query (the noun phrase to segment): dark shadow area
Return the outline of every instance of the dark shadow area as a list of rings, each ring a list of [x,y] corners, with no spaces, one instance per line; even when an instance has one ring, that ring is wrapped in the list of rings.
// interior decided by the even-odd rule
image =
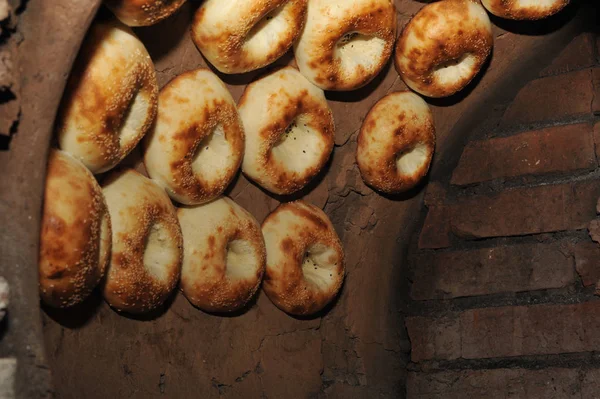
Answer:
[[[229,74],[221,72],[205,58],[201,52],[202,57],[209,69],[219,77],[226,84],[234,86],[240,86],[247,85],[275,71],[291,64],[294,59],[293,51],[291,49],[274,62],[262,68],[244,73],[238,74]]]
[[[81,303],[71,307],[62,309],[48,306],[41,302],[42,309],[47,316],[65,328],[74,329],[83,327],[95,317],[103,303],[103,298],[100,291],[97,287],[88,298],[87,298]]]
[[[12,139],[12,135],[0,135],[0,151],[8,151],[10,148],[10,144]]]
[[[189,28],[193,20],[196,9],[200,3],[187,1],[174,14],[154,25],[146,27],[137,27],[133,29],[136,34],[144,44],[155,64],[159,62],[162,58],[178,48],[179,43],[187,39],[185,35],[189,35]]]
[[[372,189],[377,192],[377,194],[389,200],[397,202],[406,201],[411,199],[419,195],[423,191],[424,191],[430,179],[430,174],[428,173],[416,186],[404,192],[396,194],[390,194],[381,192],[374,188],[370,186],[368,186]]]
[[[8,132],[3,132],[0,136],[0,151],[7,151],[10,149],[10,145],[13,135],[17,133],[20,121],[21,113],[19,108],[18,114],[12,122]],[[17,98],[11,89],[0,90],[0,107],[6,107],[10,110],[11,106],[9,103],[16,100]],[[8,119],[9,115],[5,115],[5,119]],[[17,102],[17,107],[19,106]]]
[[[114,20],[116,19],[110,10],[108,10],[105,6],[101,5],[97,12],[92,24],[95,22],[103,22],[107,21]]]
[[[576,16],[579,7],[583,4],[593,2],[589,0],[582,0],[578,1],[573,1],[561,11],[554,15],[543,19],[531,21],[529,20],[512,20],[501,18],[489,13],[488,14],[493,24],[504,30],[521,35],[536,36],[544,36],[560,29]]]
[[[325,94],[327,100],[341,102],[359,102],[369,97],[380,85],[386,77],[389,71],[392,66],[393,54],[392,55],[380,72],[373,80],[364,86],[352,91],[326,91]]]
[[[11,325],[10,319],[10,315],[8,311],[7,309],[5,313],[3,318],[0,322],[0,342],[6,333],[10,328],[10,323]]]

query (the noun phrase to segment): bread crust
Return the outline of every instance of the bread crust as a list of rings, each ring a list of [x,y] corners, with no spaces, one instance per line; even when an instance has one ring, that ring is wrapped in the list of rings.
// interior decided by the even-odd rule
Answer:
[[[211,64],[221,72],[230,74],[247,72],[261,68],[274,62],[289,50],[303,28],[306,18],[307,0],[244,0],[227,3],[217,0],[206,0],[196,12],[192,25],[192,38],[197,47]]]
[[[205,203],[220,196],[234,178],[242,162],[245,138],[243,126],[234,101],[226,87],[215,74],[206,69],[198,69],[181,74],[169,82],[160,92],[158,116],[153,128],[143,141],[144,153],[144,163],[150,177],[168,192],[170,197],[179,202],[188,205]]]
[[[431,97],[445,97],[456,93],[464,88],[479,72],[492,50],[493,40],[490,21],[483,7],[471,0],[446,0],[426,5],[418,12],[404,28],[397,41],[394,60],[396,70],[405,83],[412,89],[421,94]]]
[[[113,225],[112,255],[104,287],[104,298],[113,308],[130,313],[144,313],[157,308],[165,301],[175,287],[179,278],[183,253],[182,236],[175,209],[165,192],[149,179],[132,169],[124,169],[113,173],[103,185],[103,189]],[[145,260],[145,254],[149,252],[154,255]]]
[[[539,0],[538,4],[532,5],[531,4],[525,5],[520,4],[522,0],[482,0],[483,6],[491,13],[499,17],[516,20],[539,20],[556,14],[566,7],[570,2],[570,0]]]
[[[294,46],[296,61],[300,72],[311,82],[324,90],[347,91],[357,89],[367,84],[377,76],[392,55],[397,26],[396,9],[392,0],[311,0],[308,7],[307,24],[300,37]],[[351,42],[353,34],[360,34],[363,39],[371,38],[367,44],[363,41]],[[342,45],[348,40],[347,47]]]
[[[194,207],[179,208],[177,212],[182,229],[184,241],[184,257],[180,287],[186,297],[194,306],[209,312],[231,312],[244,307],[258,290],[264,273],[266,257],[264,241],[260,226],[251,214],[227,197],[223,197],[207,204]]]
[[[57,121],[57,135],[60,148],[83,162],[94,173],[106,172],[120,162],[138,143],[149,129],[156,115],[158,90],[154,66],[144,46],[129,28],[116,21],[95,23],[90,29],[73,68],[62,101]]]
[[[41,299],[48,305],[55,307],[67,307],[82,302],[91,292],[105,274],[111,251],[111,223],[102,191],[92,174],[78,161],[62,151],[51,150],[48,161],[40,241],[39,278]]]
[[[343,282],[345,271],[345,264],[342,244],[329,219],[322,210],[303,201],[296,201],[282,204],[264,220],[262,227],[267,253],[267,264],[263,285],[263,289],[271,301],[280,309],[290,314],[302,316],[311,315],[323,309],[338,294]]]
[[[409,190],[417,185],[428,172],[435,148],[435,130],[433,116],[427,104],[417,95],[409,91],[390,93],[377,102],[368,113],[362,125],[358,138],[356,158],[362,178],[367,184],[381,192],[393,194]],[[409,170],[404,170],[398,163],[398,158],[416,149],[418,153],[413,156]]]
[[[153,25],[168,17],[178,10],[187,0],[104,0],[104,4],[111,10],[120,21],[129,26],[136,27]]]
[[[242,168],[245,175],[266,189],[277,194],[291,194],[301,189],[313,179],[327,163],[334,146],[334,126],[333,115],[327,103],[323,91],[311,84],[293,67],[284,67],[259,79],[248,85],[238,104],[238,108],[245,128],[247,138]]]

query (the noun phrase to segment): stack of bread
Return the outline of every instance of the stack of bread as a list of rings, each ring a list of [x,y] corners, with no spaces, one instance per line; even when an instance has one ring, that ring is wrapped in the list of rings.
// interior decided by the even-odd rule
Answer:
[[[275,305],[291,315],[313,315],[325,308],[340,291],[345,273],[343,246],[329,218],[321,209],[302,200],[288,201],[289,195],[302,196],[330,159],[334,147],[335,123],[324,91],[352,91],[371,83],[393,56],[396,70],[411,91],[391,93],[378,101],[366,116],[358,136],[356,160],[364,182],[382,193],[395,194],[415,188],[428,172],[435,148],[435,129],[432,111],[422,97],[446,97],[462,91],[481,70],[494,46],[490,21],[484,7],[497,16],[515,19],[536,19],[552,15],[567,5],[568,0],[508,1],[443,0],[424,6],[404,28],[397,39],[397,14],[393,0],[269,0],[203,1],[195,13],[191,28],[191,39],[208,62],[221,74],[245,73],[269,66],[293,48],[297,68],[290,66],[267,71],[247,86],[237,105],[217,73],[199,67],[175,77],[159,91],[155,69],[149,53],[130,27],[154,25],[178,11],[186,0],[104,0],[116,18],[96,21],[89,30],[68,82],[56,122],[57,148],[50,151],[41,232],[39,275],[41,300],[51,307],[70,307],[83,301],[98,286],[109,306],[126,313],[146,313],[161,307],[178,285],[191,304],[207,312],[231,312],[245,308],[261,287]],[[283,201],[260,225],[253,215],[224,195],[241,168],[246,178]],[[122,160],[139,145],[145,169],[144,174],[123,165]]]

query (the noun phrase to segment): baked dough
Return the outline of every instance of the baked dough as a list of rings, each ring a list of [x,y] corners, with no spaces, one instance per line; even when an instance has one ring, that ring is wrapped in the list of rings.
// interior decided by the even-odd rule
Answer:
[[[44,303],[54,307],[67,307],[82,302],[92,291],[104,275],[111,254],[111,223],[102,191],[92,174],[78,161],[62,151],[51,150],[48,162],[41,229],[39,269],[40,294]]]
[[[175,287],[180,275],[182,256],[182,236],[175,209],[164,191],[149,179],[132,169],[126,169],[113,173],[102,186],[110,214],[113,228],[112,254],[104,288],[104,297],[113,308],[130,313],[143,313],[155,309],[163,303]]]
[[[158,89],[153,63],[143,44],[129,28],[117,22],[100,22],[91,27],[76,61],[66,88],[57,122],[57,131],[58,141],[61,148],[83,162],[94,173],[99,173],[109,170],[121,161],[137,144],[146,133],[154,120],[156,112]]]
[[[489,12],[499,17],[517,20],[536,20],[546,18],[559,12],[569,4],[570,0],[482,0],[482,3]]]
[[[411,189],[418,184],[428,172],[435,148],[435,130],[433,116],[427,103],[416,94],[408,91],[389,94],[376,103],[369,112],[366,117],[359,133],[356,158],[362,178],[368,184],[378,190],[387,193],[397,193]]]
[[[267,75],[248,85],[238,105],[246,134],[246,145],[242,168],[245,175],[266,189],[276,194],[291,194],[301,189],[313,179],[326,164],[333,149],[334,141],[334,121],[323,92],[309,82],[293,67],[285,67]]]
[[[306,26],[299,39],[294,46],[296,62],[301,73],[310,81],[324,90],[336,90],[340,91],[353,90],[364,86],[377,76],[391,56],[396,35],[397,17],[393,0],[309,0]]]
[[[114,13],[117,18],[127,25],[136,27],[153,25],[170,16],[182,6],[186,0],[104,0],[104,4]]]
[[[235,103],[226,87],[215,74],[206,69],[197,69],[178,76],[169,82],[160,92],[158,116],[154,127],[144,140],[144,163],[150,177],[168,192],[170,197],[183,204],[200,204],[219,197],[235,176],[241,164],[244,148],[244,131]]]
[[[395,65],[397,71],[405,83],[413,90],[428,97],[444,97],[449,96],[465,88],[478,73],[492,50],[493,40],[490,20],[484,8],[477,2],[470,0],[445,0],[427,5],[421,9],[405,27],[396,44]]]
[[[321,209],[302,201],[283,203],[264,220],[262,227],[267,253],[267,263],[263,289],[272,302],[283,311],[295,315],[311,315],[324,308],[337,294],[341,287],[345,273],[344,256],[340,240],[329,219]]]
[[[177,212],[182,230],[184,242],[184,257],[180,285],[184,294],[193,305],[203,310],[211,312],[231,312],[244,307],[257,291],[263,276],[265,265],[265,247],[260,225],[251,214],[226,196],[206,204],[193,207],[180,208]]]
[[[274,62],[288,51],[304,27],[306,15],[307,0],[239,0],[235,1],[205,0],[196,13],[192,25],[192,38],[197,47],[211,64],[221,72],[230,74],[247,72],[258,69]]]

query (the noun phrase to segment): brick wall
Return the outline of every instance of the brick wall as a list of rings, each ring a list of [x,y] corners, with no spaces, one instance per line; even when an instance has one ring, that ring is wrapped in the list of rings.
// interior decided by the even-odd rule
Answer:
[[[600,299],[595,292],[600,276],[600,245],[590,239],[587,227],[597,216],[597,206],[600,195],[600,67],[595,34],[586,33],[575,38],[567,48],[531,82],[522,89],[497,120],[485,123],[473,132],[454,170],[443,179],[429,183],[425,199],[427,210],[420,233],[409,256],[411,266],[410,303],[406,326],[411,342],[411,358],[407,388],[408,398],[600,398]]]

